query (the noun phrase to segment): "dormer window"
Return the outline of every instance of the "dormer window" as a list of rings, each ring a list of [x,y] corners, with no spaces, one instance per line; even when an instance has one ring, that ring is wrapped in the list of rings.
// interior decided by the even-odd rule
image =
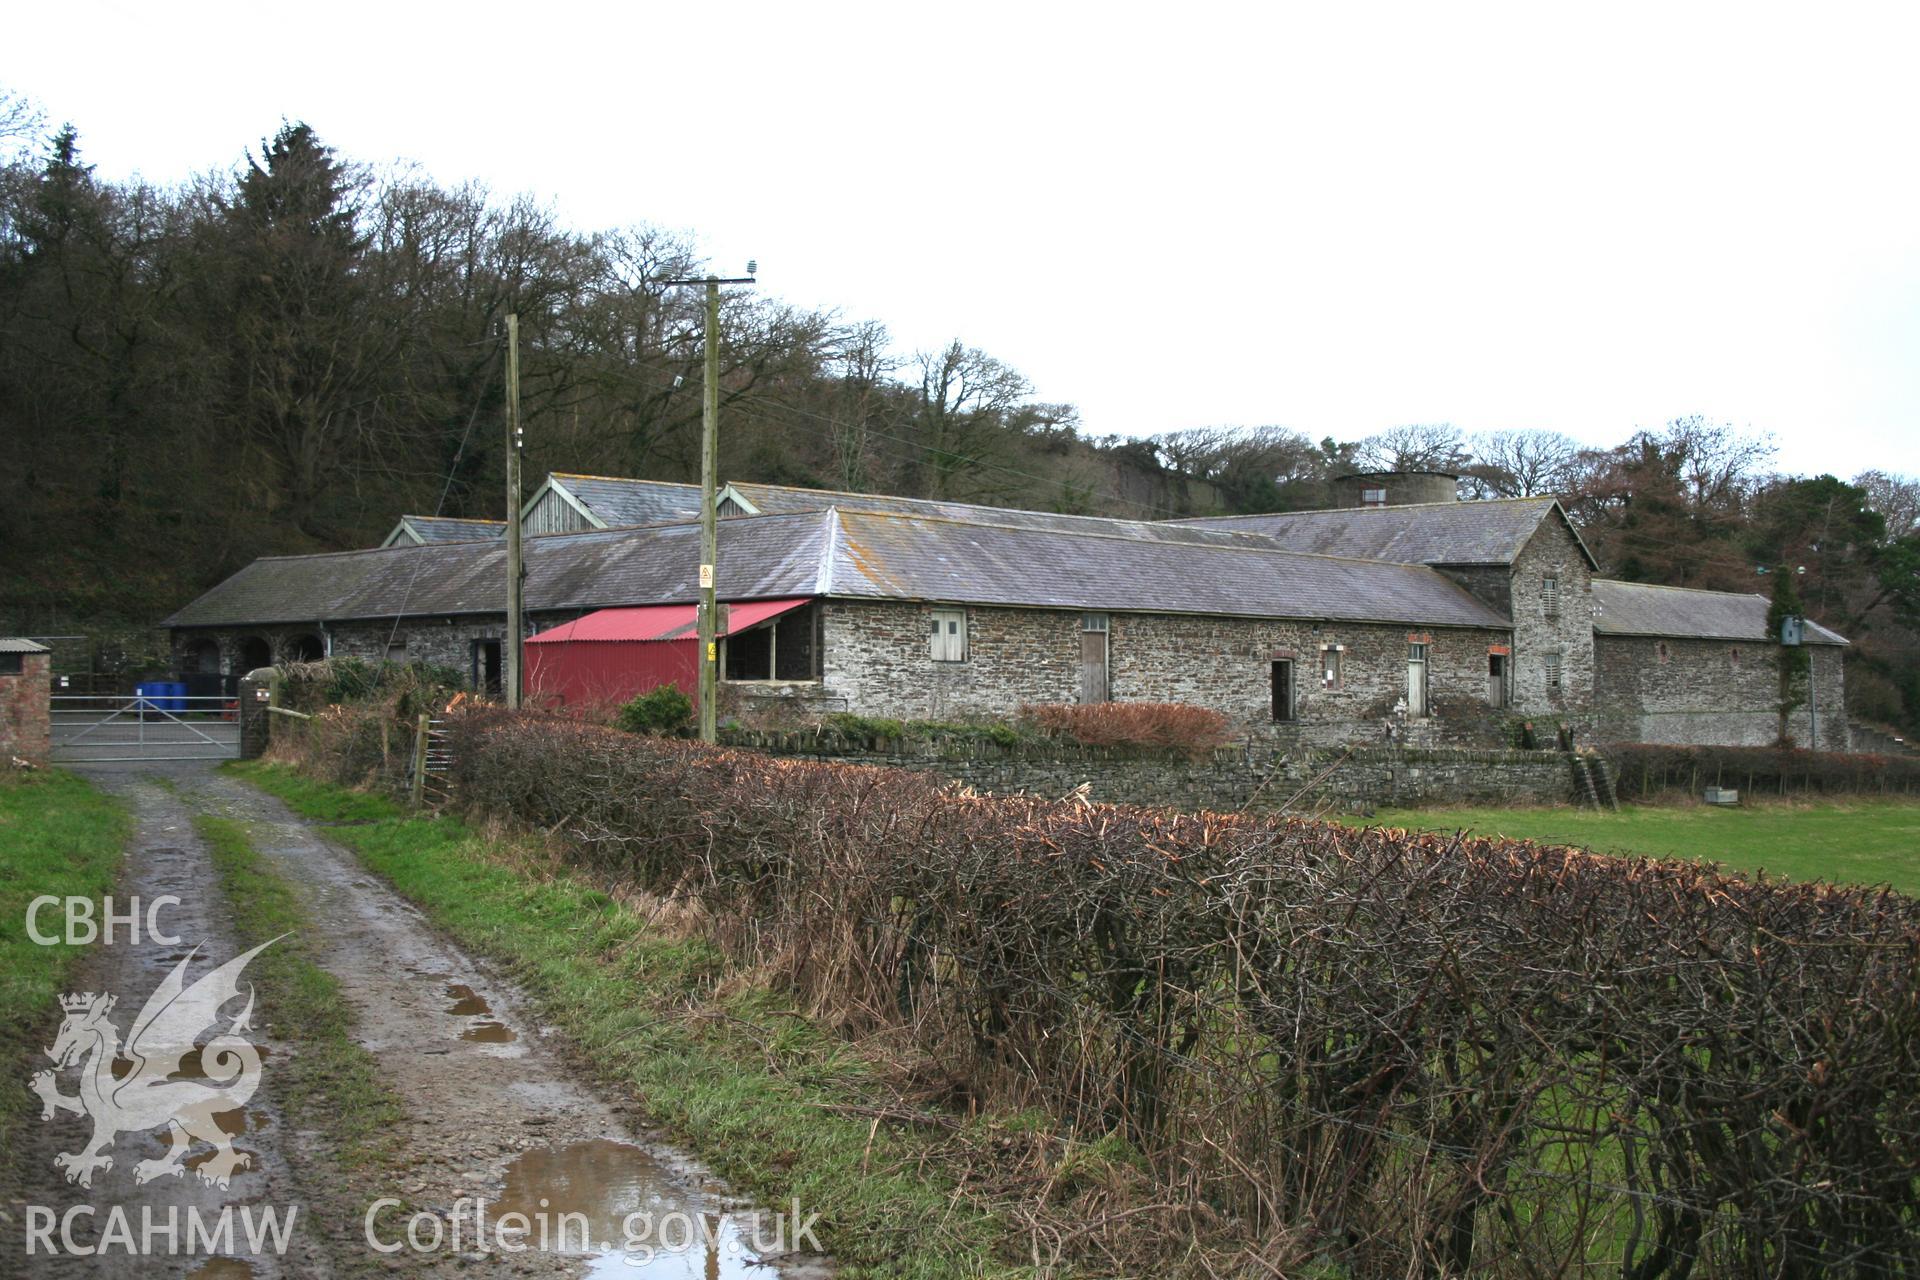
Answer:
[[[1374,487],[1372,488],[1363,488],[1361,492],[1361,502],[1363,506],[1386,506],[1387,492],[1384,487]]]

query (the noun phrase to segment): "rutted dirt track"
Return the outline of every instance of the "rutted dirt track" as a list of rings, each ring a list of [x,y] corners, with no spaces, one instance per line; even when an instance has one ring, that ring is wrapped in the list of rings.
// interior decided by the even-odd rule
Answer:
[[[405,1195],[412,1204],[446,1216],[464,1199],[486,1199],[489,1224],[511,1209],[534,1215],[579,1212],[591,1226],[590,1252],[537,1249],[538,1225],[523,1236],[528,1251],[482,1258],[473,1251],[469,1203],[461,1252],[395,1253],[385,1267],[406,1274],[496,1272],[504,1274],[807,1278],[828,1274],[818,1259],[756,1260],[744,1207],[698,1165],[672,1151],[577,1077],[514,987],[439,936],[417,911],[279,801],[209,769],[169,773],[167,787],[137,773],[92,775],[132,804],[140,821],[122,893],[179,895],[182,947],[99,948],[82,976],[84,989],[122,991],[121,1025],[164,972],[163,959],[205,937],[200,966],[224,962],[237,948],[222,932],[215,875],[191,827],[191,813],[207,813],[242,821],[271,868],[300,888],[316,935],[306,940],[317,962],[338,979],[357,1016],[357,1036],[407,1111]],[[217,1212],[220,1203],[307,1204],[299,1174],[315,1151],[314,1135],[287,1133],[273,1104],[273,1055],[286,1049],[265,1031],[273,1010],[262,1008],[253,1039],[268,1049],[261,1090],[249,1106],[259,1119],[235,1145],[256,1157],[226,1193],[188,1178],[132,1187],[133,1134],[122,1138],[113,1170],[96,1183],[91,1202],[184,1204],[188,1196]],[[74,1149],[85,1132],[76,1116],[37,1126],[27,1167],[46,1176],[18,1197],[28,1203],[58,1204],[76,1197],[50,1165],[53,1151]],[[718,1244],[663,1253],[646,1266],[618,1254],[624,1218],[635,1211],[678,1216],[666,1243],[680,1245],[685,1225]],[[331,1274],[319,1234],[303,1225],[287,1259],[250,1258],[257,1276]],[[35,1261],[30,1275],[193,1275],[193,1260],[147,1259],[115,1271],[92,1262],[63,1272]],[[380,1235],[389,1242],[403,1236],[405,1220],[389,1216]],[[157,1133],[139,1137],[144,1158],[165,1148]],[[7,1227],[14,1262],[23,1237],[17,1220]],[[371,1249],[340,1264],[365,1263]]]

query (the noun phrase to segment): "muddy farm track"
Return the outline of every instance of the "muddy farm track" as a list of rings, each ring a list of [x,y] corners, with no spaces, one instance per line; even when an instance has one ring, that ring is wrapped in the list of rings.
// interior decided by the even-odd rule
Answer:
[[[281,802],[202,765],[167,771],[90,772],[89,779],[125,800],[137,823],[117,897],[174,895],[182,902],[163,918],[177,945],[149,939],[92,948],[72,987],[118,995],[113,1018],[123,1032],[152,991],[186,958],[188,984],[240,952],[209,851],[194,829],[196,814],[241,822],[267,868],[294,886],[314,935],[303,940],[314,962],[335,978],[355,1020],[354,1034],[404,1113],[398,1193],[418,1216],[386,1215],[375,1233],[382,1244],[405,1243],[410,1224],[423,1242],[442,1235],[439,1248],[376,1253],[362,1227],[367,1207],[340,1189],[325,1131],[299,1131],[286,1122],[273,1068],[295,1051],[264,1001],[249,1021],[262,1066],[243,1108],[217,1117],[232,1140],[234,1169],[224,1189],[200,1174],[221,1164],[217,1148],[194,1144],[179,1175],[153,1174],[169,1154],[166,1128],[123,1132],[87,1188],[69,1182],[55,1157],[84,1147],[91,1124],[77,1113],[27,1121],[5,1202],[3,1275],[122,1277],[345,1277],[361,1274],[701,1277],[745,1276],[809,1280],[829,1273],[822,1261],[755,1257],[747,1209],[706,1171],[660,1142],[625,1100],[606,1097],[585,1081],[515,986],[441,937],[417,911]],[[248,1248],[241,1219],[221,1257],[106,1254],[84,1258],[25,1256],[25,1214],[34,1205],[61,1213],[81,1203],[94,1207],[93,1240],[115,1205],[138,1227],[142,1207],[215,1221],[223,1209],[300,1208],[284,1253]],[[636,1211],[661,1224],[634,1254],[618,1251]],[[475,1201],[483,1199],[490,1238],[484,1255],[474,1248]],[[515,1211],[528,1215],[524,1233],[502,1216]],[[526,1246],[518,1253],[497,1249],[502,1239]],[[458,1252],[452,1245],[454,1220],[463,1228]]]

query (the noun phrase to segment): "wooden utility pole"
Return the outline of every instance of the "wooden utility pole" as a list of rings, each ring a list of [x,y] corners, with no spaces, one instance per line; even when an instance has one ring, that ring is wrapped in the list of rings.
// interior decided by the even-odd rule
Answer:
[[[520,518],[522,429],[520,415],[517,313],[509,313],[506,319],[507,342],[505,364],[506,433],[506,531],[508,580],[506,634],[503,649],[503,690],[506,706],[513,710],[521,706],[523,650],[523,550]]]
[[[719,356],[720,285],[755,283],[755,263],[749,262],[747,277],[721,278],[711,275],[697,279],[666,280],[659,283],[669,286],[702,285],[705,290],[705,344],[704,355],[701,534],[698,579],[697,642],[699,647],[698,700],[698,728],[702,742],[717,741],[718,633],[717,582],[717,477],[720,361]]]
[[[698,634],[699,653],[698,706],[699,734],[702,741],[710,743],[717,741],[717,690],[718,678],[716,586],[717,544],[717,445],[719,402],[719,279],[710,275],[705,282],[705,331],[703,407],[701,542],[699,575]]]

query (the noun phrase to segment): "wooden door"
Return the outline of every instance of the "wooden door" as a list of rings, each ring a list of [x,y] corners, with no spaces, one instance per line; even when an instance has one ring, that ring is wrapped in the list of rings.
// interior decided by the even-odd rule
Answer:
[[[1081,702],[1087,704],[1109,702],[1108,655],[1108,632],[1086,630],[1081,633]]]

